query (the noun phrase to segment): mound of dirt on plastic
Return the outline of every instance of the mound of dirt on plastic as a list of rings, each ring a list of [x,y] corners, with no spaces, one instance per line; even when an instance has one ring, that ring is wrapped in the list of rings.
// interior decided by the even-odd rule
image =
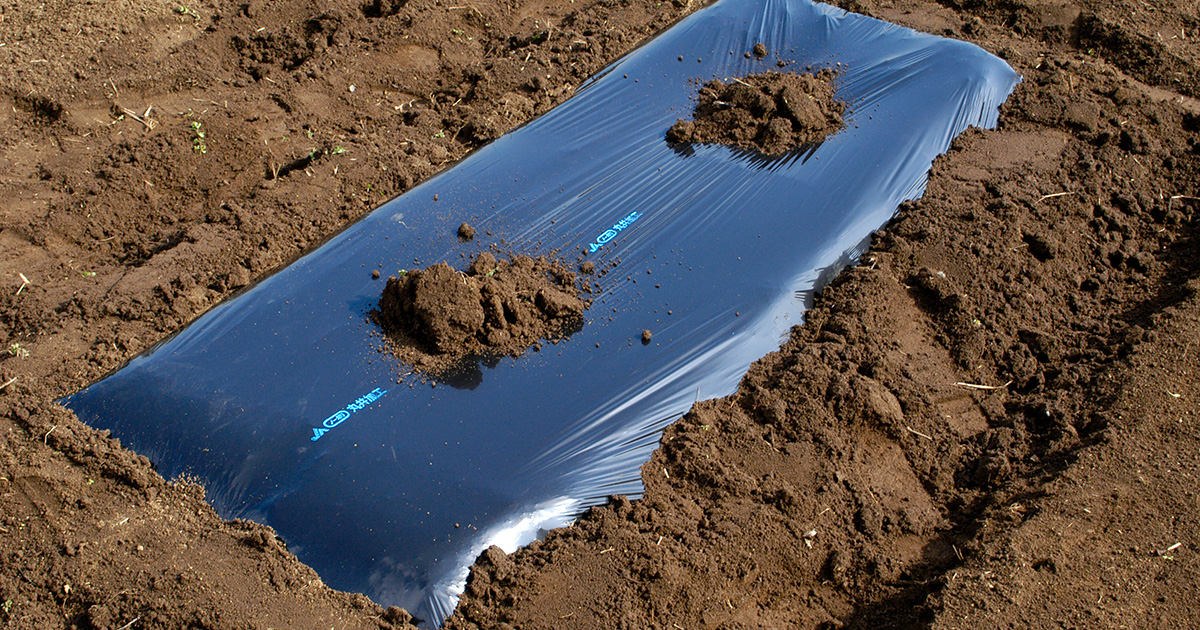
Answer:
[[[488,251],[479,254],[465,271],[457,271],[443,261],[421,270],[410,270],[389,278],[381,296],[378,319],[397,356],[419,372],[437,375],[476,357],[520,356],[531,347],[538,349],[542,340],[556,342],[580,328],[588,302],[583,299],[574,273],[561,264],[542,257],[515,256],[510,260],[498,259]]]
[[[822,141],[842,128],[845,105],[836,99],[832,83],[835,73],[826,69],[813,74],[767,72],[724,81],[713,79],[702,86],[692,120],[679,120],[667,131],[667,140],[678,143],[716,143],[754,150],[769,155],[775,155]]]

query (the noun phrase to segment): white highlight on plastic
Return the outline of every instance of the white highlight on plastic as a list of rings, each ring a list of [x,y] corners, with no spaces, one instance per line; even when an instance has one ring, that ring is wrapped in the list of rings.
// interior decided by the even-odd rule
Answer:
[[[484,532],[479,538],[480,542],[461,555],[458,565],[463,568],[457,570],[446,586],[445,591],[456,600],[464,591],[470,567],[481,553],[494,544],[506,553],[511,553],[539,538],[544,532],[571,524],[579,512],[581,501],[567,497],[560,497],[536,506],[531,510],[494,526]]]

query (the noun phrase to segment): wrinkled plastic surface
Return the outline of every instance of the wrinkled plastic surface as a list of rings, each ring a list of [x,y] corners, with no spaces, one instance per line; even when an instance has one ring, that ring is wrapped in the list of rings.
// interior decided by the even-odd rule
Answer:
[[[112,430],[125,444],[151,458],[166,478],[186,473],[202,479],[219,514],[267,523],[334,588],[365,593],[383,605],[400,605],[432,624],[451,612],[471,561],[491,543],[510,551],[613,494],[640,494],[639,468],[656,445],[662,428],[699,399],[731,393],[751,362],[778,347],[821,282],[856,256],[861,242],[891,217],[901,202],[920,196],[932,161],[967,125],[994,126],[999,106],[1019,79],[1007,65],[974,46],[918,33],[805,0],[724,0],[687,18],[589,81],[570,101],[470,156],[455,167],[379,208],[314,251],[205,315],[174,337],[65,401],[87,424]],[[606,270],[584,327],[566,341],[488,366],[450,386],[396,378],[409,370],[378,349],[382,340],[367,318],[384,284],[370,276],[443,260],[463,266],[467,256],[500,239],[514,251],[585,256]],[[700,81],[773,69],[778,59],[794,70],[841,63],[837,96],[851,104],[848,128],[818,146],[777,158],[715,146],[671,147],[664,132],[679,117],[688,117]],[[462,220],[477,226],[481,239],[463,245],[453,235]],[[771,53],[764,61],[744,57],[757,41]],[[641,330],[653,330],[652,344],[641,345]]]

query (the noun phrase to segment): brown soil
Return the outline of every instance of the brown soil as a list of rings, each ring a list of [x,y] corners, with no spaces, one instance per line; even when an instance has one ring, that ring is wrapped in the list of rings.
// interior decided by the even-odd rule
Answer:
[[[474,227],[467,223],[461,223],[457,231],[457,234],[461,242],[468,242],[474,239],[476,232]]]
[[[835,99],[833,84],[834,73],[828,69],[812,74],[765,72],[725,81],[717,79],[706,82],[700,89],[692,120],[678,120],[667,132],[667,140],[678,143],[705,143],[722,144],[758,151],[767,155],[776,155],[821,142],[843,127],[844,104]],[[766,54],[765,46],[757,43],[753,54],[759,58]]]
[[[419,372],[436,376],[459,367],[463,360],[504,356],[517,357],[544,341],[556,342],[582,326],[585,303],[574,273],[561,264],[542,257],[515,256],[511,260],[499,259],[487,251],[478,254],[467,270],[460,272],[442,262],[420,270],[410,270],[388,279],[380,300],[378,319],[396,356]]]
[[[0,497],[0,626],[8,628],[247,628],[373,628],[404,624],[362,596],[333,592],[259,524],[223,522],[203,500],[203,489],[185,480],[163,481],[148,463],[52,402],[90,383],[246,285],[386,200],[425,179],[475,148],[569,97],[582,80],[685,12],[684,7],[647,1],[471,2],[469,7],[424,0],[288,2],[210,0],[180,4],[141,0],[99,4],[68,0],[50,3],[5,2],[0,8],[0,229],[0,343],[15,350],[0,360]]]
[[[1192,627],[1200,613],[1199,382],[1200,74],[1195,10],[1184,2],[841,0],[844,7],[928,32],[966,39],[1003,56],[1026,78],[1003,109],[999,130],[967,132],[934,167],[926,198],[906,206],[863,261],[828,288],[783,348],[755,365],[735,396],[701,403],[670,430],[644,471],[645,499],[617,500],[510,557],[493,550],[480,559],[452,627],[1096,627]],[[0,340],[10,350],[0,370],[0,622],[11,628],[373,628],[404,624],[405,615],[327,588],[261,525],[219,520],[194,483],[162,480],[147,462],[52,402],[134,356],[247,283],[486,141],[568,97],[581,80],[697,4],[605,0],[446,4],[431,1],[233,2],[209,0],[186,9],[145,0],[101,4],[66,1],[0,6],[0,276]]]

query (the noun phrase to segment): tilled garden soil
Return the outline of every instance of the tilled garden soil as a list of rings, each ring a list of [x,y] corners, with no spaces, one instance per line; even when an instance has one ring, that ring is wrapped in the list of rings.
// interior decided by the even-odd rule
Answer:
[[[842,1],[845,8],[936,34],[965,39],[1004,57],[1025,78],[1002,109],[999,130],[967,132],[934,165],[927,194],[876,235],[871,252],[827,288],[784,347],[753,366],[736,395],[695,405],[644,467],[645,498],[615,500],[509,557],[494,548],[480,558],[451,627],[587,628],[1026,627],[1193,627],[1199,617],[1200,292],[1200,115],[1196,7],[1189,2]],[[0,306],[0,541],[0,622],[11,628],[337,628],[405,626],[407,615],[328,588],[262,525],[221,520],[187,479],[163,481],[148,463],[52,402],[97,378],[297,254],[470,151],[567,98],[585,77],[700,4],[621,0],[289,2],[8,2],[0,4]]]

